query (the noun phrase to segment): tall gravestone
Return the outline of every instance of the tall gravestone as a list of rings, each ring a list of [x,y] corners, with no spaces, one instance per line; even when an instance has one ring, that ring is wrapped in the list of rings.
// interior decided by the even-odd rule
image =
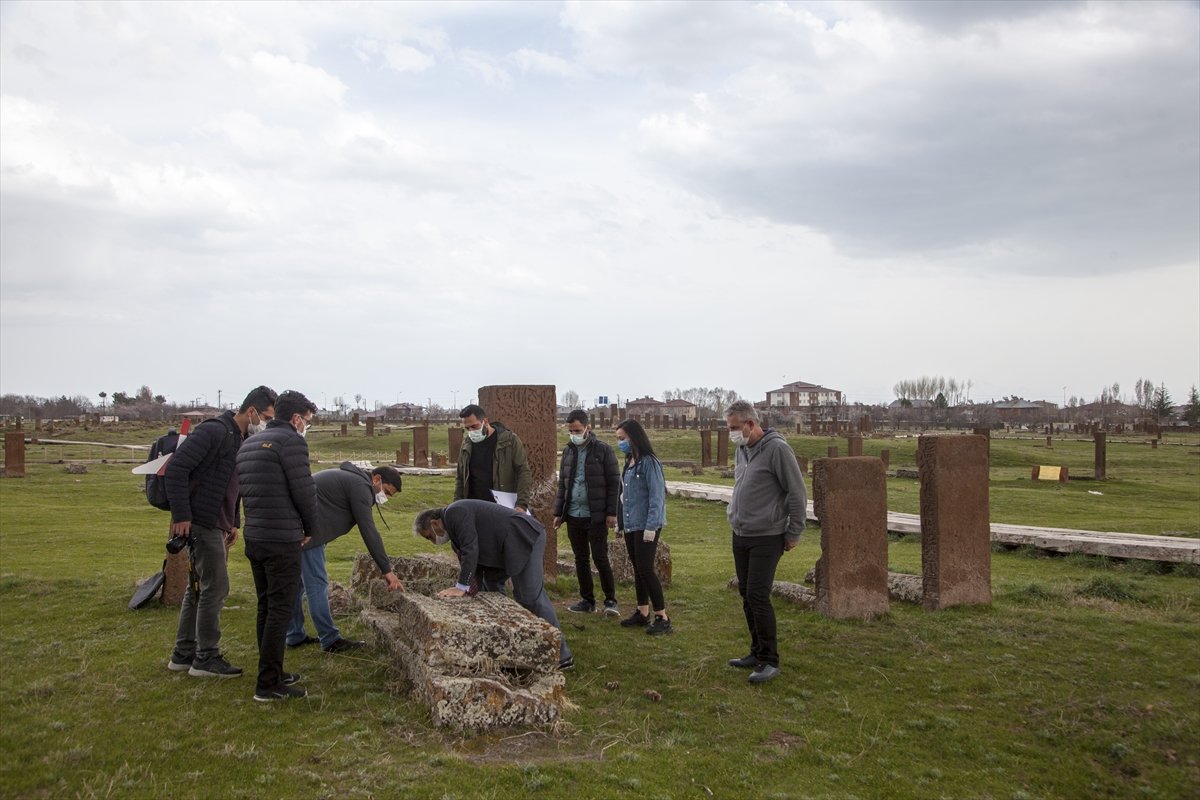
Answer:
[[[529,510],[546,528],[547,539],[543,562],[545,575],[552,580],[557,574],[557,536],[552,524],[558,449],[556,430],[556,391],[554,385],[502,385],[480,387],[477,397],[490,422],[501,422],[521,439],[533,477],[532,506]]]
[[[833,459],[838,458],[838,447],[835,445],[827,446],[827,458]]]
[[[990,536],[988,482],[988,442],[984,437],[972,436],[923,436],[919,438],[916,456],[919,472],[924,606],[928,610],[937,610],[957,605],[987,604],[991,602],[990,571]]]
[[[863,437],[859,435],[851,435],[847,437],[848,451],[848,457],[860,457],[863,455],[862,451],[863,443]]]
[[[716,432],[717,434],[717,465],[721,467],[727,467],[729,455],[729,431],[727,427],[719,427]]]
[[[353,426],[358,427],[360,424],[360,416],[358,412],[352,414],[351,422]]]
[[[459,454],[462,447],[464,432],[462,426],[453,426],[448,428],[448,451],[449,463],[454,464],[458,463]]]
[[[403,465],[408,465],[410,462],[410,444],[407,442],[401,442],[401,446],[399,451],[397,451],[397,462]]]
[[[366,420],[366,428],[365,433],[366,437],[373,437],[375,433],[375,417],[368,417]]]
[[[5,433],[5,460],[4,477],[25,478],[25,440],[24,433],[19,431]]]
[[[347,424],[343,422],[340,426],[340,436],[345,438],[348,434],[348,428]]]
[[[701,467],[709,467],[713,465],[712,456],[712,431],[706,428],[700,431],[701,447]]]
[[[885,472],[889,468],[890,456],[890,449],[883,449],[880,454],[880,458],[884,468]]]
[[[413,428],[413,450],[414,466],[419,467],[430,467],[429,430],[428,426],[422,425]]]
[[[821,555],[816,568],[816,607],[819,612],[836,619],[870,619],[888,612],[887,524],[886,481],[882,461],[871,456],[815,460],[813,467],[814,514],[818,518],[821,532]]]
[[[1101,480],[1106,479],[1106,433],[1098,431],[1093,434],[1095,446],[1094,475],[1096,479]]]

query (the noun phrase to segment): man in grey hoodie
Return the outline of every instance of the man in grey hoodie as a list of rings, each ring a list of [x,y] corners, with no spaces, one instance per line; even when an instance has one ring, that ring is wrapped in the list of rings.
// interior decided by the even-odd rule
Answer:
[[[395,574],[372,516],[373,509],[401,491],[401,474],[392,467],[380,466],[368,472],[347,461],[338,468],[318,472],[313,478],[317,494],[317,528],[302,549],[302,591],[296,595],[291,625],[286,636],[287,646],[293,648],[318,642],[325,653],[340,653],[364,647],[366,642],[343,639],[333,619],[328,600],[328,579],[325,555],[326,545],[357,527],[364,543],[386,582],[389,591],[403,590],[403,585]],[[305,627],[304,598],[320,639],[308,635]]]
[[[807,499],[803,478],[794,453],[784,437],[773,429],[761,428],[758,413],[748,401],[740,400],[730,404],[725,413],[731,441],[736,445],[735,484],[727,514],[732,533],[732,550],[743,608],[751,638],[750,654],[729,660],[729,665],[753,670],[749,677],[751,683],[764,683],[780,675],[775,616],[770,597],[777,565],[783,553],[795,547],[805,526],[807,511]]]

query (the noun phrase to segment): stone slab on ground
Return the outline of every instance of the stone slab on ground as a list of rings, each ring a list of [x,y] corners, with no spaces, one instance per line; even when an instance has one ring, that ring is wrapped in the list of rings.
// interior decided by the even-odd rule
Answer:
[[[414,697],[429,706],[433,724],[461,731],[480,732],[508,726],[549,727],[559,722],[563,711],[571,706],[564,693],[565,679],[558,669],[559,631],[499,593],[482,593],[473,597],[446,600],[411,594],[399,594],[395,610],[364,609],[362,621],[375,632],[377,643],[392,657],[393,666],[408,680]]]

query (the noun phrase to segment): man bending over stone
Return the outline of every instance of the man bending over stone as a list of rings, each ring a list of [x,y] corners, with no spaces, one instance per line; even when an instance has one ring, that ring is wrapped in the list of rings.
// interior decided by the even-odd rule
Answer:
[[[516,601],[532,613],[561,630],[554,609],[544,589],[543,557],[546,540],[545,528],[533,517],[498,504],[480,500],[463,499],[442,508],[428,509],[419,513],[414,521],[413,533],[435,544],[450,543],[460,562],[460,570],[456,585],[437,593],[442,598],[464,597],[469,592],[474,581],[482,591],[504,592],[505,581],[511,577]],[[560,669],[571,669],[574,665],[573,656],[563,635],[560,648]]]

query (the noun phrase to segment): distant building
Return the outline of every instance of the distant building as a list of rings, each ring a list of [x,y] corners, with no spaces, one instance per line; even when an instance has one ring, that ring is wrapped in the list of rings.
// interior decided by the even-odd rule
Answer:
[[[663,402],[647,396],[639,399],[627,401],[626,406],[626,414],[631,418],[636,417],[644,420],[649,417],[663,414]]]
[[[392,405],[383,410],[383,418],[387,420],[396,420],[396,421],[422,418],[425,413],[425,407],[420,405],[406,402]]]
[[[697,418],[698,412],[698,407],[694,403],[681,399],[674,399],[662,403],[661,408],[661,413],[675,421],[681,420],[688,421],[693,421]]]
[[[1054,403],[1043,401],[1014,400],[997,402],[991,406],[1000,420],[1008,424],[1034,424],[1052,421],[1057,417],[1058,405]]]
[[[799,414],[806,419],[810,419],[814,414],[820,421],[837,419],[839,415],[839,409],[843,402],[843,395],[841,391],[801,381],[796,381],[767,392],[765,405],[772,411]]]

